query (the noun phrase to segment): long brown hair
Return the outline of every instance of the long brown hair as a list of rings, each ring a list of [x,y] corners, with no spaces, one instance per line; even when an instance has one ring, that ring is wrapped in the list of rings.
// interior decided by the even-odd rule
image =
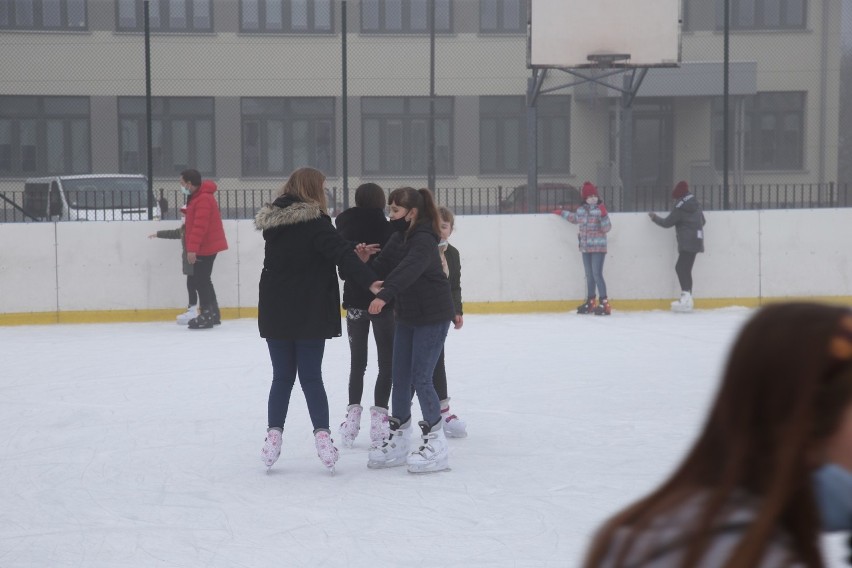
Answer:
[[[308,167],[302,167],[292,172],[287,181],[281,188],[280,195],[291,195],[304,202],[313,203],[319,206],[321,210],[325,213],[327,212],[327,200],[324,186],[325,182],[325,175],[320,171],[316,169]]]
[[[440,217],[432,194],[429,190],[424,188],[417,190],[411,187],[402,187],[391,191],[388,197],[388,205],[396,205],[410,210],[414,208],[418,210],[417,218],[415,224],[408,229],[408,233],[417,225],[429,223],[436,236],[440,236]]]
[[[717,396],[703,430],[681,465],[658,489],[610,519],[601,529],[591,546],[584,566],[597,568],[609,553],[616,566],[625,566],[637,537],[658,517],[699,494],[706,496],[691,527],[683,527],[695,537],[685,541],[682,567],[698,565],[712,540],[712,527],[737,491],[745,491],[760,500],[760,509],[724,565],[729,568],[745,568],[758,565],[773,535],[780,529],[788,536],[797,561],[814,568],[824,565],[818,542],[820,520],[810,480],[815,453],[840,424],[843,410],[852,400],[852,313],[847,308],[810,303],[783,303],[761,308],[742,329],[731,351]],[[626,528],[631,535],[617,550],[610,550],[615,532]],[[834,349],[837,341],[848,349]]]

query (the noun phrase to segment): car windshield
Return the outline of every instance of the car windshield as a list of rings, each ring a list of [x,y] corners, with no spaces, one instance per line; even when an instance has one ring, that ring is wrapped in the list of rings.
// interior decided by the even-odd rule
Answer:
[[[69,207],[75,209],[114,209],[147,208],[148,200],[147,181],[143,178],[105,178],[67,179],[62,180]]]

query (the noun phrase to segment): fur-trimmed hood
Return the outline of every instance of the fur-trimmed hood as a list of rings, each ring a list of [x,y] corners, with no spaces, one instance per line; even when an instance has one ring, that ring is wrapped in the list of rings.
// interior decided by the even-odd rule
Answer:
[[[318,219],[325,215],[318,205],[300,201],[288,195],[279,197],[273,204],[268,204],[259,210],[255,217],[255,226],[257,230],[264,231],[290,225],[302,223]]]

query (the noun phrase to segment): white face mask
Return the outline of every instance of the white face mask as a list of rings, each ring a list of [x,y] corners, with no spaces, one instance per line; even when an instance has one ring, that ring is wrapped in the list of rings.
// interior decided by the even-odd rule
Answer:
[[[598,202],[598,198],[595,196],[591,196],[586,199],[586,203],[590,205],[594,205]]]
[[[183,194],[183,195],[187,196],[191,195],[191,194],[190,190],[182,185],[181,184],[180,189]]]
[[[841,466],[828,462],[813,473],[812,478],[814,492],[825,532],[843,532],[852,530],[852,473]]]

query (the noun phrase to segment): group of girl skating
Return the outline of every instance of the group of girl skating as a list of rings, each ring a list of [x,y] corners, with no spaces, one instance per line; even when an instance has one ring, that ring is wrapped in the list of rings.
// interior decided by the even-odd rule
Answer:
[[[313,168],[300,168],[291,175],[276,200],[259,211],[254,221],[265,239],[265,253],[260,282],[258,320],[260,334],[267,342],[274,370],[268,403],[268,429],[261,457],[269,468],[279,459],[290,394],[298,375],[313,425],[317,451],[322,463],[333,473],[339,454],[331,438],[328,402],[320,368],[326,339],[341,335],[338,271],[344,282],[344,305],[351,352],[349,404],[339,431],[344,447],[352,447],[360,430],[364,373],[367,365],[367,335],[372,324],[376,343],[379,369],[370,414],[369,468],[381,468],[405,465],[414,473],[438,471],[448,468],[447,437],[466,437],[465,424],[449,411],[443,350],[450,323],[459,329],[463,323],[458,252],[446,242],[454,225],[451,211],[437,207],[429,190],[406,187],[393,190],[387,198],[390,219],[385,218],[385,192],[376,184],[365,184],[356,191],[356,207],[340,214],[336,230],[328,216],[324,190],[325,176]],[[419,440],[411,444],[413,395],[417,395],[422,413]]]

